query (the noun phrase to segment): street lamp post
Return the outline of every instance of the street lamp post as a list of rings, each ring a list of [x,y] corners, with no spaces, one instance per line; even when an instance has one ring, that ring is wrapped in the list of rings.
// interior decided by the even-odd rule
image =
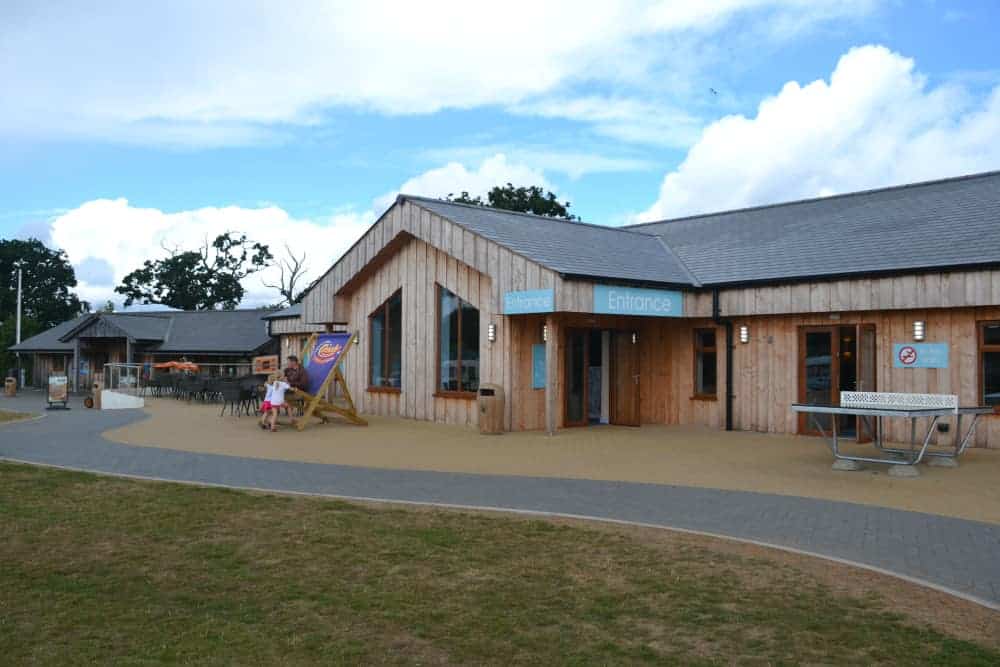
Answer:
[[[22,300],[22,263],[20,260],[17,265],[18,272],[17,275],[17,290],[15,342],[18,346],[21,342],[21,322]],[[18,386],[22,387],[24,383],[23,372],[21,366],[20,353],[16,351],[16,361]]]

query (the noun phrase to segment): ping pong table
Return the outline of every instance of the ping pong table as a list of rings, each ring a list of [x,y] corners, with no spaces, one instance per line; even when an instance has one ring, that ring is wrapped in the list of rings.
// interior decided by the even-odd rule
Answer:
[[[960,407],[957,395],[842,391],[839,405],[802,404],[798,403],[791,405],[793,411],[807,414],[811,422],[828,442],[835,459],[841,461],[865,462],[914,467],[927,457],[954,462],[963,454],[971,441],[980,416],[993,413],[992,407]],[[871,437],[875,447],[886,456],[882,457],[868,457],[844,454],[840,450],[837,417],[841,415],[858,416],[858,433],[863,425]],[[910,436],[909,449],[885,446],[883,423],[884,418],[901,418],[910,420]],[[936,427],[941,418],[955,416],[954,444],[945,451],[928,451]],[[930,419],[927,428],[918,447],[918,419]],[[829,436],[823,426],[818,415],[831,415]],[[963,417],[971,417],[966,430],[962,432]]]

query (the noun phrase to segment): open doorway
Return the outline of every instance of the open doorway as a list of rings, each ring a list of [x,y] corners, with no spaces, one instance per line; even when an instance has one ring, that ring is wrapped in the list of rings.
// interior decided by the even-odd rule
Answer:
[[[569,329],[566,334],[565,359],[565,407],[564,422],[566,426],[578,426],[604,424],[639,425],[638,374],[638,348],[631,332],[602,329]]]

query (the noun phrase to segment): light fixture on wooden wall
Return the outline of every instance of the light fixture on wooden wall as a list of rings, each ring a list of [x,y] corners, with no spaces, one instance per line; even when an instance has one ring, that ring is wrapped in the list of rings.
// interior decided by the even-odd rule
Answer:
[[[631,335],[631,340],[632,344],[636,344],[638,339],[638,335],[636,331],[633,331]]]
[[[495,342],[496,338],[496,327],[495,323],[488,323],[487,332],[487,338],[490,343]]]
[[[542,338],[543,342],[547,342],[548,340],[548,329],[547,325],[543,324],[542,327]]]
[[[913,339],[916,341],[923,341],[925,338],[925,322],[921,320],[917,320],[913,322]]]
[[[741,344],[746,344],[750,341],[749,327],[746,325],[741,325],[739,328],[739,340]]]

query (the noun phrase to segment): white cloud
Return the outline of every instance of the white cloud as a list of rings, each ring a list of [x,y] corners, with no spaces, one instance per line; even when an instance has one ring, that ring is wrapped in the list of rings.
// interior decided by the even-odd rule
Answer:
[[[1000,85],[984,99],[978,99],[958,85],[931,87],[915,69],[913,61],[878,45],[852,49],[841,58],[828,82],[820,79],[804,86],[789,81],[778,94],[761,102],[756,117],[728,116],[709,125],[678,168],[665,176],[657,201],[637,217],[643,221],[830,194],[1000,168]]]
[[[309,270],[301,286],[318,277],[352,245],[393,201],[398,193],[437,197],[466,190],[474,195],[483,195],[492,187],[510,182],[520,185],[538,185],[553,189],[541,171],[518,162],[510,162],[504,154],[495,154],[471,169],[458,162],[451,162],[410,178],[396,190],[377,198],[369,210],[341,210],[325,219],[296,219],[278,206],[272,204],[251,208],[237,206],[211,207],[173,212],[135,206],[123,198],[92,200],[52,218],[45,229],[33,230],[53,246],[64,250],[77,271],[79,297],[99,306],[109,299],[120,305],[124,299],[112,291],[125,275],[147,260],[167,256],[166,248],[194,249],[219,234],[230,231],[246,234],[251,240],[267,244],[276,256],[282,257],[286,242],[297,255],[305,252]],[[279,300],[276,291],[262,284],[278,282],[274,268],[249,276],[243,283],[247,291],[243,306],[265,305]]]
[[[646,171],[652,169],[656,163],[648,159],[626,156],[604,155],[598,152],[562,149],[531,145],[484,144],[429,149],[422,151],[420,157],[432,162],[460,162],[464,164],[481,162],[502,153],[510,163],[529,165],[539,172],[555,172],[567,175],[572,180],[588,174]]]
[[[52,244],[66,251],[70,261],[78,270],[78,293],[81,298],[99,305],[110,299],[119,304],[124,300],[112,291],[125,275],[147,260],[166,256],[165,248],[195,249],[206,240],[228,231],[243,232],[252,240],[268,244],[274,254],[281,256],[286,242],[297,253],[306,252],[309,271],[306,281],[317,277],[359,237],[373,220],[372,212],[339,214],[323,220],[297,220],[276,206],[252,209],[233,206],[217,208],[213,207],[168,213],[158,209],[136,207],[124,199],[98,199],[86,203],[52,220],[50,235]],[[262,281],[276,282],[275,270],[269,269],[264,272],[250,276],[243,283],[248,292],[243,305],[251,306],[277,302],[276,291],[263,286]]]
[[[0,105],[0,133],[45,137],[84,136],[116,141],[189,145],[243,144],[279,140],[287,126],[318,124],[330,108],[372,109],[389,114],[426,113],[442,109],[514,104],[584,83],[651,83],[670,70],[689,68],[692,51],[679,51],[667,37],[682,34],[705,40],[737,17],[752,14],[760,25],[793,26],[784,32],[835,18],[864,14],[876,0],[633,0],[587,4],[585,10],[574,0],[512,0],[503,5],[447,0],[407,3],[384,0],[295,3],[293,10],[280,3],[249,3],[236,1],[102,4],[18,2],[6,1],[0,17],[0,84],[6,104]]]
[[[388,207],[399,193],[440,198],[452,194],[457,195],[464,191],[469,192],[472,196],[485,195],[492,187],[510,182],[517,186],[537,185],[551,190],[555,190],[541,171],[521,163],[510,163],[505,154],[497,154],[482,161],[478,167],[471,170],[461,163],[453,162],[429,170],[404,182],[398,189],[381,196],[375,202],[375,209],[381,211]]]
[[[698,137],[702,124],[701,119],[682,110],[664,105],[627,98],[617,98],[598,96],[585,96],[574,98],[548,98],[512,106],[508,110],[519,114],[573,120],[592,124],[598,133],[619,140],[632,143],[655,144],[673,147],[687,147]]]

